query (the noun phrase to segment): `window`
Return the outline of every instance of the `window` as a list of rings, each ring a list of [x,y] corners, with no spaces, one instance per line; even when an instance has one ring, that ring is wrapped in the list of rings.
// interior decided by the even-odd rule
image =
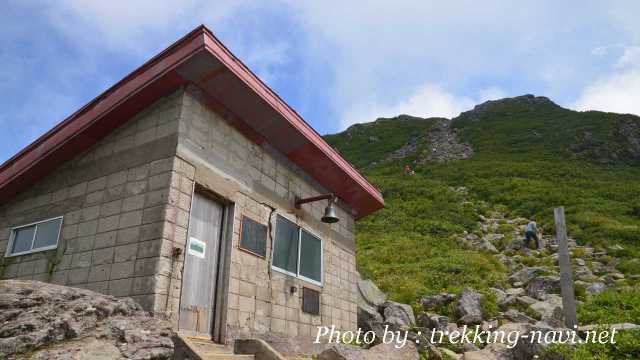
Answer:
[[[288,274],[299,277],[310,282],[321,285],[322,281],[322,242],[319,238],[278,214],[276,222],[276,230],[273,254],[273,267]]]
[[[63,217],[56,218],[17,227],[12,229],[8,246],[6,256],[11,256],[25,254],[38,251],[53,249],[57,247]]]
[[[320,294],[318,291],[304,287],[303,286],[302,295],[302,311],[314,315],[320,315]]]
[[[266,257],[267,228],[268,227],[255,221],[248,217],[243,216],[241,226],[241,231],[240,248],[262,257]]]

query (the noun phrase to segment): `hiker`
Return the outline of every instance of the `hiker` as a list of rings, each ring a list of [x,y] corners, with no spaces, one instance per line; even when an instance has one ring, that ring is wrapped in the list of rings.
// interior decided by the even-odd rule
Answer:
[[[415,173],[414,171],[411,167],[411,166],[407,164],[406,166],[405,164],[405,174],[410,175],[414,175]]]
[[[534,239],[536,244],[536,249],[540,249],[540,243],[538,235],[538,230],[536,222],[532,220],[526,225],[525,230],[525,237],[524,241],[526,249],[527,248],[529,248],[529,243],[531,239]]]

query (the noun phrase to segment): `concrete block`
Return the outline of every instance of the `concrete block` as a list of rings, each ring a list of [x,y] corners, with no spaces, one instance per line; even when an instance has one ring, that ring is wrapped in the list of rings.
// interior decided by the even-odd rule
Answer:
[[[87,252],[77,253],[73,254],[71,265],[72,268],[85,268],[91,266],[92,260],[92,251],[85,251]]]
[[[88,278],[89,272],[87,269],[83,268],[77,268],[79,269],[74,269],[68,270],[67,275],[67,283],[70,285],[75,285],[83,283],[86,283]]]
[[[115,247],[114,262],[123,262],[128,261],[135,260],[138,248],[138,243],[134,243],[120,246]]]
[[[113,231],[105,232],[98,234],[95,235],[94,245],[94,249],[96,249],[115,246],[117,237],[117,231]]]
[[[111,265],[111,272],[110,279],[112,280],[125,278],[132,277],[134,273],[134,269],[135,261],[127,261],[129,262],[115,263]]]
[[[109,283],[109,294],[115,296],[121,297],[125,296],[129,296],[131,293],[132,278],[124,278],[126,279],[110,280]]]
[[[133,243],[138,241],[140,237],[140,229],[142,228],[135,226],[137,227],[130,227],[125,229],[121,229],[117,231],[117,235],[116,244],[120,245],[125,244]]]
[[[87,184],[86,192],[89,193],[104,189],[106,186],[107,179],[105,176],[89,181]]]
[[[142,209],[144,205],[144,199],[145,199],[144,195],[134,195],[136,196],[131,196],[124,199],[122,203],[122,212],[126,212],[134,210]]]
[[[100,249],[98,250],[94,250],[92,256],[92,264],[94,265],[107,264],[113,263],[114,255],[114,247],[109,247],[107,248]]]
[[[119,172],[108,175],[107,180],[106,187],[111,187],[124,184],[126,182],[127,178],[127,170],[122,170],[124,171],[119,171]]]
[[[142,222],[143,213],[142,210],[138,210],[129,212],[120,215],[120,222],[119,227],[122,228],[127,228],[133,226],[140,225]]]
[[[124,197],[128,197],[141,194],[145,192],[147,189],[147,181],[145,180],[138,180],[136,181],[129,182],[125,185],[124,192]]]
[[[116,200],[103,204],[100,208],[100,216],[105,217],[111,216],[120,213],[122,206],[122,200]]]
[[[93,266],[90,268],[88,277],[87,281],[91,283],[92,282],[104,281],[109,280],[109,276],[111,269],[111,265],[109,264],[105,264],[103,265]]]
[[[97,232],[100,233],[108,231],[112,231],[118,229],[119,219],[120,219],[120,215],[114,215],[112,216],[105,217],[99,219]]]
[[[78,224],[77,235],[79,237],[84,237],[88,236],[93,235],[96,233],[98,225],[98,221],[97,220],[93,220],[91,221],[83,222]]]

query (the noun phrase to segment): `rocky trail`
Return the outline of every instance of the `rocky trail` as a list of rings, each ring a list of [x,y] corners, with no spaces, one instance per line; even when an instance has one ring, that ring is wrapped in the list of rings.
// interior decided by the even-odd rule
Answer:
[[[474,328],[477,324],[482,330],[499,331],[517,331],[523,336],[539,330],[543,335],[550,331],[566,329],[563,318],[557,248],[554,236],[544,235],[541,240],[541,249],[535,250],[524,247],[524,228],[530,220],[523,218],[507,218],[499,212],[494,212],[488,217],[481,216],[476,232],[459,234],[457,240],[462,246],[473,250],[491,253],[509,270],[506,284],[494,287],[483,293],[471,288],[465,288],[460,295],[443,293],[416,299],[420,309],[416,317],[411,306],[388,301],[385,295],[369,280],[358,281],[359,292],[358,325],[365,331],[373,331],[380,337],[386,324],[390,329],[408,331],[408,339],[418,340],[418,346],[428,354],[429,359],[498,360],[543,359],[545,350],[550,344],[534,343],[521,339],[511,348],[503,343],[432,344],[429,339],[432,331],[461,331],[463,327]],[[569,239],[569,243],[578,308],[584,299],[601,293],[610,288],[621,288],[638,279],[639,275],[631,275],[628,280],[617,268],[621,260],[616,256],[625,250],[622,246],[615,245],[602,252],[588,245],[577,245],[574,239]],[[614,328],[619,331],[639,329],[639,324],[609,324],[609,328]],[[584,332],[597,328],[596,324],[580,324],[577,333],[584,337]],[[485,308],[487,297],[497,304],[498,310]]]

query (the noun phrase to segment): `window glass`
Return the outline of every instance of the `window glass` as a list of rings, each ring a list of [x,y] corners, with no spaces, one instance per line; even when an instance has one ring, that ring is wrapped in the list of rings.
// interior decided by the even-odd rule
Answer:
[[[56,219],[43,223],[37,224],[37,228],[35,240],[33,248],[35,249],[38,248],[51,246],[57,244],[60,226],[63,219]]]
[[[31,248],[36,227],[34,226],[30,226],[28,227],[20,228],[14,230],[13,247],[11,253],[18,253],[26,251],[31,250]]]
[[[250,251],[261,256],[266,256],[267,228],[266,226],[255,221],[245,216],[244,215],[242,222],[242,232],[240,242],[240,247]]]
[[[322,265],[321,266],[322,253],[321,240],[304,230],[303,229],[301,234],[300,257],[300,275],[318,282],[321,282]]]
[[[298,247],[299,235],[298,226],[278,214],[277,220],[273,259],[273,264],[274,266],[292,273],[297,274]]]

